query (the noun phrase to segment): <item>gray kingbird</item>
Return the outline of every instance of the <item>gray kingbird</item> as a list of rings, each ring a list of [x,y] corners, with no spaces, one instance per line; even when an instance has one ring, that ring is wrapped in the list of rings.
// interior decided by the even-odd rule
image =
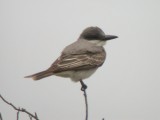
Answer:
[[[67,78],[71,78],[72,81],[76,82],[80,81],[82,85],[83,84],[82,81],[83,80],[91,76],[104,62],[106,57],[106,53],[103,47],[104,44],[105,46],[106,41],[117,38],[117,36],[111,35],[107,35],[98,27],[89,27],[83,30],[83,31],[80,35],[77,41],[64,48],[60,56],[47,70],[28,76],[24,77],[27,78],[31,78],[34,80],[39,80],[46,77],[53,75],[54,75]]]

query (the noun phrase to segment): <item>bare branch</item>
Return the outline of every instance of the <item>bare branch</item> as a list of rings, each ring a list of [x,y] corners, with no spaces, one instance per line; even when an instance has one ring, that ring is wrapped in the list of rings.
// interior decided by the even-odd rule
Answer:
[[[1,112],[0,115],[0,120],[4,120],[2,118]]]
[[[0,98],[6,103],[14,108],[17,112],[17,120],[19,119],[19,112],[23,112],[27,114],[36,120],[39,120],[38,116],[37,115],[37,114],[34,115],[27,111],[26,109],[22,108],[18,108],[16,107],[11,103],[4,99],[1,95],[0,93]]]
[[[88,120],[88,106],[87,95],[86,90],[82,91],[84,92],[85,101],[86,109],[86,120]]]
[[[81,89],[81,91],[85,92],[84,93],[85,103],[86,111],[86,115],[85,120],[88,120],[88,106],[87,95],[86,91],[87,87],[82,80],[80,82],[82,86]]]
[[[33,117],[29,116],[30,120],[32,120],[32,118]]]
[[[38,118],[36,111],[35,113],[35,117]]]
[[[17,120],[19,120],[19,112],[21,111],[17,111]]]

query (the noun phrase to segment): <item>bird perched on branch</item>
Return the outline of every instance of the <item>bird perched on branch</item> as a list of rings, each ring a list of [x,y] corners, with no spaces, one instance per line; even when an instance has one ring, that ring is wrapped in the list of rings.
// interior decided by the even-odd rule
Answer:
[[[111,40],[117,38],[117,36],[112,35],[108,35],[103,32],[99,27],[89,27],[85,29],[84,29],[82,33],[80,35],[77,41],[67,46],[62,52],[60,56],[48,69],[38,73],[24,77],[27,78],[31,78],[34,80],[39,80],[46,77],[53,75],[54,75],[67,78],[71,78],[72,81],[76,82],[80,81],[82,85],[83,89],[84,88],[88,87],[81,81],[91,76],[104,62],[106,57],[106,53],[103,47],[108,40]]]

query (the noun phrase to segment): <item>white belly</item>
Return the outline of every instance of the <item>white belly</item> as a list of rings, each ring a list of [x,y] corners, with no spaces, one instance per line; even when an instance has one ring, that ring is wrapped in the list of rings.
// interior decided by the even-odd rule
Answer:
[[[72,81],[77,82],[81,80],[85,79],[91,76],[97,69],[98,68],[94,69],[80,71],[68,71],[54,74],[57,76],[65,77],[70,78],[71,78]]]

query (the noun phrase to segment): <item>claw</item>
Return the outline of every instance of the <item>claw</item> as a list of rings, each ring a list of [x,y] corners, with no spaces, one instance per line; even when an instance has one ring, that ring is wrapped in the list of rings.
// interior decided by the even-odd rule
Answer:
[[[85,84],[84,83],[82,80],[80,82],[82,86],[81,89],[81,91],[85,91],[87,89],[87,85]]]

